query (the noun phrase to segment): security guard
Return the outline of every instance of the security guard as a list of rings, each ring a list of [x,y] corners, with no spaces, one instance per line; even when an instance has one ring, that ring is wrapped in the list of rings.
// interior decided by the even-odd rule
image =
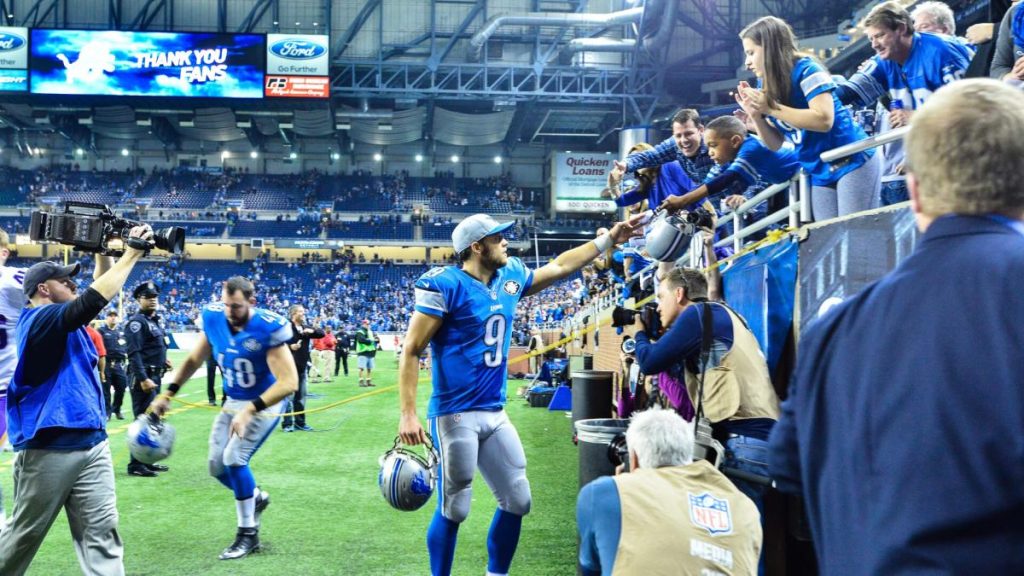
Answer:
[[[129,384],[132,401],[133,416],[137,417],[145,412],[152,401],[159,394],[162,375],[172,367],[167,359],[167,347],[164,330],[160,323],[160,317],[156,314],[160,289],[154,282],[148,281],[137,286],[132,293],[138,303],[139,311],[128,319],[126,330],[127,350],[129,365]],[[128,466],[129,475],[145,477],[156,476],[156,472],[168,470],[166,466],[159,464],[144,464],[133,457]]]
[[[126,369],[127,357],[127,342],[124,331],[124,327],[118,325],[118,312],[110,309],[106,316],[105,323],[98,328],[107,351],[106,362],[106,384],[104,388],[104,393],[108,420],[113,416],[120,420],[124,419],[121,412],[127,381]],[[113,389],[113,400],[111,400],[111,385]]]

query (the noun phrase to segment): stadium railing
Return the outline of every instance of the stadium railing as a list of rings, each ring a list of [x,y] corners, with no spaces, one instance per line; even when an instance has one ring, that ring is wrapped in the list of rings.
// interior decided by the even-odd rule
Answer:
[[[732,222],[734,233],[717,241],[714,246],[722,247],[731,245],[736,252],[740,251],[745,239],[773,225],[788,219],[790,227],[795,229],[801,224],[811,222],[810,197],[811,188],[809,175],[802,171],[790,181],[771,186],[747,201],[733,211],[730,218],[721,218],[716,226],[720,228]],[[896,129],[821,153],[821,160],[831,162],[902,139],[909,130],[909,126]],[[742,216],[770,198],[785,191],[789,193],[789,202],[786,207],[744,227]]]
[[[790,181],[771,186],[748,200],[733,211],[730,218],[721,218],[715,228],[721,228],[732,222],[734,233],[715,242],[716,247],[732,246],[735,252],[742,250],[745,239],[777,223],[787,220],[790,228],[795,229],[811,220],[810,199],[811,187],[809,175],[802,171]],[[822,160],[830,162],[902,139],[909,132],[909,127],[902,127],[821,153]],[[616,295],[605,294],[583,306],[575,316],[563,320],[562,324],[578,327],[583,326],[582,318],[586,315],[591,315],[593,319],[606,319],[613,307],[620,302]],[[742,216],[770,198],[784,192],[790,194],[787,206],[745,227]],[[689,251],[677,261],[689,262],[692,267],[701,267],[702,245],[699,235],[695,235]],[[655,261],[636,274],[641,275],[653,273],[659,263]]]

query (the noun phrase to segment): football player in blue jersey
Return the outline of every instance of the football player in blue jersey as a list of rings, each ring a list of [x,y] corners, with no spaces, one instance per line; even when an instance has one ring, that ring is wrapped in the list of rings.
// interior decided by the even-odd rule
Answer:
[[[210,474],[234,492],[238,524],[235,541],[219,556],[223,560],[241,558],[260,549],[259,534],[260,514],[269,503],[269,494],[258,489],[248,462],[276,426],[285,404],[283,400],[297,389],[298,375],[291,353],[285,345],[293,336],[289,321],[280,315],[255,307],[254,286],[248,279],[235,276],[223,283],[222,302],[208,305],[202,311],[203,333],[166,392],[153,402],[151,410],[161,415],[169,408],[169,401],[212,353],[221,370],[224,392],[227,398],[213,424],[210,436],[208,461]]]
[[[758,19],[740,33],[746,58],[746,66],[759,78],[757,89],[741,81],[735,95],[736,101],[751,118],[761,139],[769,149],[778,150],[786,140],[794,144],[801,167],[811,176],[812,189],[811,198],[813,219],[818,221],[868,209],[876,205],[880,189],[881,157],[872,149],[831,162],[823,162],[820,157],[823,152],[867,138],[866,134],[835,94],[836,86],[829,72],[812,57],[802,55],[797,50],[795,35],[789,25],[779,18],[769,16]]]
[[[433,361],[432,388],[427,414],[431,437],[439,454],[438,505],[427,535],[432,575],[451,574],[458,528],[469,512],[473,477],[477,467],[499,502],[487,539],[489,560],[486,574],[507,574],[518,543],[522,517],[530,511],[531,495],[525,472],[526,458],[518,434],[503,409],[506,397],[507,357],[515,307],[522,297],[536,293],[576,271],[639,230],[641,216],[617,224],[607,233],[565,253],[533,272],[518,258],[507,256],[507,242],[501,234],[513,223],[500,224],[488,215],[476,214],[461,221],[452,232],[453,245],[463,266],[435,268],[424,274],[415,284],[415,304],[399,365],[400,414],[399,433],[403,443],[413,445],[429,441],[416,412],[417,366],[419,354],[430,344]]]

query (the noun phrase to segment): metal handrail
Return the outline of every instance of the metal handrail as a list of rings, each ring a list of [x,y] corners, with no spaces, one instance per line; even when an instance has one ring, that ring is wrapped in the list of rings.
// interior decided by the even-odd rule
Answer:
[[[821,160],[825,162],[832,162],[860,152],[902,139],[910,130],[910,126],[903,126],[880,134],[861,140],[824,152],[820,155]]]

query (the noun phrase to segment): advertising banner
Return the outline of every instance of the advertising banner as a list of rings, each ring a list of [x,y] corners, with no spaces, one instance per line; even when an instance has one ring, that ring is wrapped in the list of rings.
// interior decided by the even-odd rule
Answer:
[[[601,198],[601,192],[606,187],[608,174],[614,167],[614,156],[601,153],[567,153],[552,154],[551,179],[553,206],[554,210],[560,212],[614,212],[617,208],[612,200]]]
[[[265,85],[265,96],[270,97],[313,98],[328,98],[330,94],[330,77],[282,76],[273,76],[267,75]]]
[[[23,70],[27,68],[28,52],[28,29],[23,27],[0,27],[0,69],[19,69]]]
[[[263,98],[264,36],[254,34],[226,34],[32,29],[30,51],[31,91],[36,94],[235,98]]]
[[[268,75],[289,76],[329,76],[329,37],[324,35],[274,34],[267,34],[267,66],[266,70]]]
[[[28,90],[28,75],[27,71],[28,53],[28,29],[23,27],[0,27],[0,92],[24,92]]]

